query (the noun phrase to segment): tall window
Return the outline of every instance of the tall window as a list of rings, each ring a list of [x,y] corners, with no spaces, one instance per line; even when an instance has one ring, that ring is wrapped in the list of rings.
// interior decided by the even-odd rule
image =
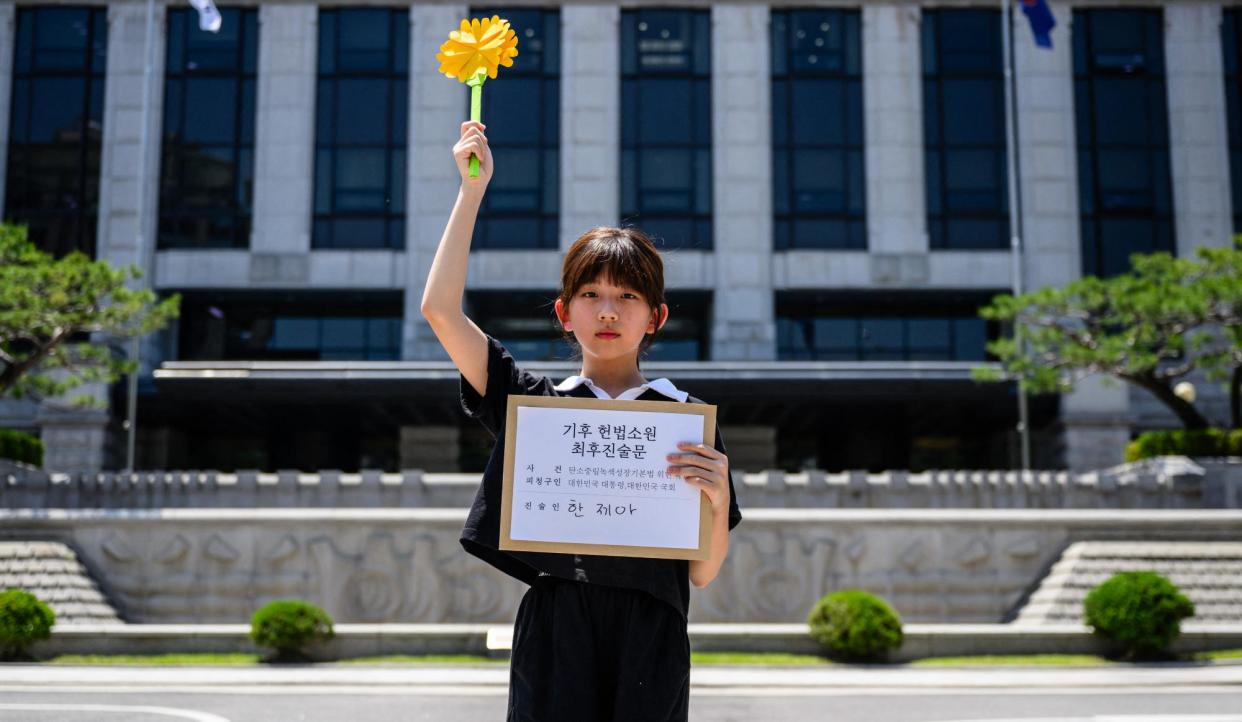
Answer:
[[[559,11],[534,9],[475,9],[470,17],[498,15],[507,19],[519,38],[519,54],[512,67],[502,69],[503,82],[487,85],[482,97],[482,116],[485,121],[503,116],[503,122],[489,124],[487,134],[496,169],[481,207],[474,234],[474,246],[480,248],[558,248],[560,103]]]
[[[252,216],[257,36],[257,10],[221,9],[222,23],[218,33],[204,32],[198,27],[196,10],[169,9],[158,240],[159,248],[247,248]]]
[[[1242,74],[1238,71],[1242,63],[1242,13],[1236,8],[1225,8],[1223,12],[1222,33],[1222,45],[1224,57],[1225,96],[1227,111],[1229,153],[1234,233],[1242,232]]]
[[[858,10],[779,10],[771,14],[774,208],[774,245],[777,250],[801,248],[865,249],[865,191],[861,52]]]
[[[356,9],[321,10],[319,14],[319,48],[313,240],[313,248],[404,248],[408,91],[409,18],[407,9]]]
[[[925,10],[922,14],[922,50],[926,195],[930,248],[955,250],[1008,248],[1008,221],[1003,71],[1000,12],[988,9]]]
[[[892,293],[878,297],[870,294],[809,293],[790,292],[777,294],[776,305],[779,360],[860,361],[897,360],[980,361],[986,358],[985,342],[996,335],[997,329],[977,315],[977,309],[988,302],[986,294],[944,293]]]
[[[709,249],[712,245],[711,218],[712,204],[710,63],[711,59],[710,16],[707,10],[647,9],[621,12],[621,220],[639,225],[666,248]]]
[[[380,292],[205,292],[190,291],[183,294],[179,339],[179,359],[190,360],[394,360],[400,357],[402,315],[400,294]]]
[[[18,7],[17,14],[7,172],[4,212],[7,219],[29,225],[29,239],[46,251],[59,256],[78,249],[90,255],[95,254],[107,36],[107,8],[47,7],[34,8]]]
[[[1083,273],[1108,277],[1129,270],[1129,256],[1135,252],[1174,251],[1165,78],[1161,12],[1157,10],[1074,10],[1074,61]]]

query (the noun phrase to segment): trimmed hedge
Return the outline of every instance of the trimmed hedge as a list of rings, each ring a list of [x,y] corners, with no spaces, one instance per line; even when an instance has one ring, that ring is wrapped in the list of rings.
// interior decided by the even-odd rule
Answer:
[[[1129,659],[1148,658],[1166,655],[1171,644],[1180,635],[1180,620],[1194,615],[1195,605],[1172,583],[1162,575],[1149,571],[1120,572],[1093,589],[1084,600],[1084,621],[1093,631],[1113,644],[1119,656]]]
[[[1228,430],[1213,428],[1201,430],[1178,430],[1145,432],[1128,444],[1125,450],[1125,460],[1131,462],[1151,457],[1172,455],[1213,457],[1218,456],[1242,456],[1242,429]]]
[[[812,607],[807,620],[811,634],[830,654],[853,660],[866,660],[882,658],[887,652],[901,646],[903,639],[902,623],[898,614],[886,601],[876,595],[860,590],[843,590],[825,595]]]
[[[255,612],[252,618],[250,637],[258,645],[274,649],[276,653],[272,661],[308,661],[302,648],[309,644],[334,637],[333,620],[325,611],[310,602],[297,599],[284,599],[270,602]]]
[[[55,621],[55,613],[48,605],[24,589],[10,588],[0,593],[0,660],[22,660],[29,659],[27,649],[36,641],[49,638]]]
[[[44,447],[42,441],[36,436],[8,429],[0,429],[0,458],[9,459],[39,467],[43,465]]]

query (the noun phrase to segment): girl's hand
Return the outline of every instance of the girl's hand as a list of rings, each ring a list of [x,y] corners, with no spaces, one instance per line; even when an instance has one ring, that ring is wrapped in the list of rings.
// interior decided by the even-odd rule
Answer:
[[[712,506],[714,514],[721,516],[727,515],[730,503],[729,465],[727,456],[707,445],[682,442],[677,445],[682,453],[669,454],[666,460],[670,463],[667,474],[681,477],[688,483],[701,489],[707,496]]]
[[[490,180],[492,173],[492,158],[484,131],[485,127],[482,123],[474,121],[467,121],[461,124],[461,135],[459,141],[453,148],[452,153],[464,186],[476,187],[481,190],[485,188]],[[469,177],[469,160],[472,153],[480,159],[478,176],[473,178]]]

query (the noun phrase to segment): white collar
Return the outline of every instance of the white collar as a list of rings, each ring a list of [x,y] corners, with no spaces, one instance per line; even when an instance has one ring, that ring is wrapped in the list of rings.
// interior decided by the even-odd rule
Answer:
[[[658,378],[647,382],[640,386],[628,389],[617,396],[615,400],[634,400],[650,389],[679,402],[685,402],[690,394],[676,388],[667,378]],[[572,390],[583,384],[587,385],[599,399],[614,399],[604,389],[597,387],[589,377],[575,375],[567,378],[559,384],[555,386],[556,390],[564,392]]]

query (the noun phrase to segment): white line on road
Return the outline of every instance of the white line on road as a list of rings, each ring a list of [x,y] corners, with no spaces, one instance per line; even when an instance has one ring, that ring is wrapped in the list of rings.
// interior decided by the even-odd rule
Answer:
[[[1075,717],[1023,718],[954,720],[949,722],[1242,722],[1242,716],[1236,715],[1212,715],[1178,714],[1176,715],[1106,715]]]
[[[196,722],[230,722],[227,719],[210,713],[174,708],[149,706],[83,704],[22,703],[0,703],[0,710],[29,711],[91,712],[137,713],[159,715],[192,720]]]

